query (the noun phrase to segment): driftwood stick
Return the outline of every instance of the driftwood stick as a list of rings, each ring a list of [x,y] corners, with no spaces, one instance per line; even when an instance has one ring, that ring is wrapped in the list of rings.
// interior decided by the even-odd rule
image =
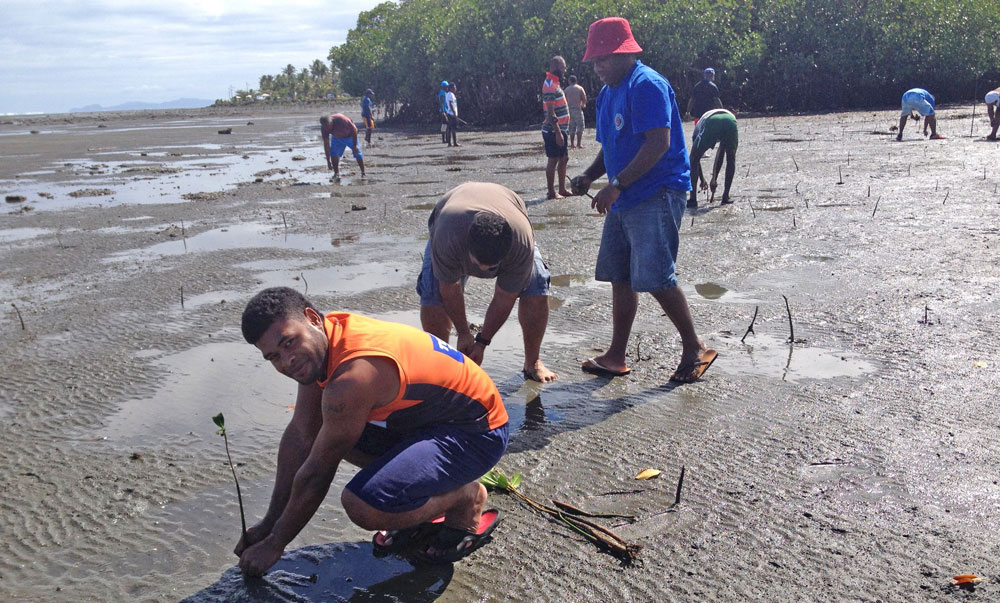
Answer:
[[[879,196],[877,199],[877,200],[872,213],[872,217],[874,217],[878,207],[879,202],[881,197]]]
[[[598,514],[585,511],[568,503],[556,500],[552,500],[553,504],[564,512],[579,516],[597,518],[610,518],[631,519],[635,519],[635,516],[618,514]]]
[[[745,338],[751,333],[755,334],[753,327],[759,311],[759,306],[755,306],[755,311],[750,324],[747,329],[744,335],[741,339],[741,343],[744,343]]]

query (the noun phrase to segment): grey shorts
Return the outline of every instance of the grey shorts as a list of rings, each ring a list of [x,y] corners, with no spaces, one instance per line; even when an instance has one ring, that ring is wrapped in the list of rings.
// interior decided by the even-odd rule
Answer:
[[[433,272],[431,256],[430,240],[429,239],[423,257],[423,262],[417,283],[416,290],[420,297],[420,306],[437,306],[443,303],[440,293],[439,282]],[[529,284],[519,293],[518,297],[545,296],[549,295],[551,276],[549,271],[542,259],[536,243],[534,250],[534,264]],[[462,277],[463,288],[468,277]]]
[[[664,187],[655,194],[630,209],[609,212],[606,216],[595,271],[596,280],[606,282],[628,282],[635,292],[653,292],[676,287],[675,265],[679,244],[679,230],[686,206],[686,192]]]
[[[585,121],[584,114],[582,109],[570,109],[569,134],[582,133],[585,129]]]

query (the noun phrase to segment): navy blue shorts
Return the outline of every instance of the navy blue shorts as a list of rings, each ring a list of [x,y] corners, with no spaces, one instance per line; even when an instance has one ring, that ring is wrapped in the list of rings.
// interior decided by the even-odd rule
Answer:
[[[563,131],[563,143],[561,146],[556,144],[555,135],[555,131],[544,131],[543,129],[542,133],[545,149],[545,153],[548,158],[559,158],[564,156],[568,156],[568,131]]]
[[[430,426],[408,434],[398,434],[369,422],[355,448],[378,458],[362,469],[345,487],[367,504],[382,512],[400,513],[420,508],[433,496],[447,493],[478,479],[496,465],[506,448],[508,441],[508,425],[483,433],[473,433],[456,426],[442,425]]]

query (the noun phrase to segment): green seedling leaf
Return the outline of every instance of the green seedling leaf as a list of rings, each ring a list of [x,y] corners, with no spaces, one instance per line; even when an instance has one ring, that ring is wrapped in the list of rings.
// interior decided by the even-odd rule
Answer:
[[[514,473],[510,481],[513,488],[517,488],[520,487],[522,477],[522,473]]]
[[[218,427],[217,434],[221,435],[225,435],[225,426],[223,413],[219,413],[212,418],[214,423]]]

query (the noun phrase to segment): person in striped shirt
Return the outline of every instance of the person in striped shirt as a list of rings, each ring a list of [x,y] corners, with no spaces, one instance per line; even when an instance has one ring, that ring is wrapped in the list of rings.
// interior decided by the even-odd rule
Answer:
[[[554,56],[550,61],[549,70],[545,75],[542,91],[544,117],[542,125],[542,134],[547,158],[546,175],[548,192],[547,199],[559,199],[572,194],[566,188],[566,173],[568,158],[568,133],[570,118],[568,104],[560,81],[566,69],[566,60],[560,56]],[[559,179],[559,191],[555,190],[555,176],[558,171]]]

